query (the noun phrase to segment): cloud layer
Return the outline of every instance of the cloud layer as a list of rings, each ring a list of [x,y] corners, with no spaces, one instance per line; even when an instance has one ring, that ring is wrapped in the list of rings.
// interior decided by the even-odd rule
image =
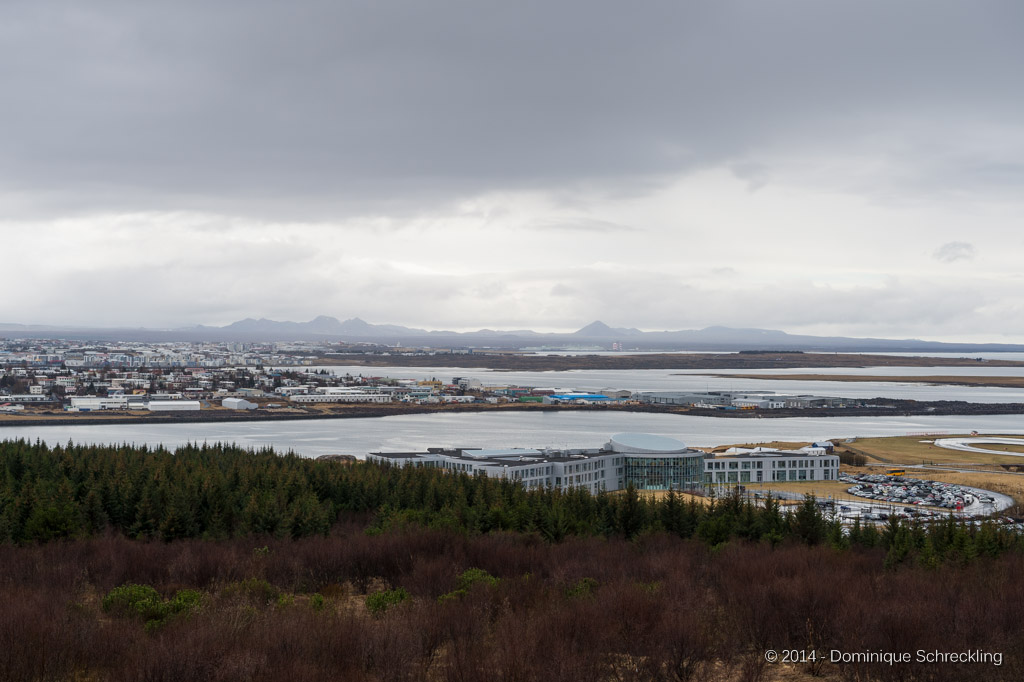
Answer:
[[[1016,86],[1024,56],[1016,30],[1024,21],[1020,3],[863,2],[844,6],[807,0],[651,2],[627,8],[613,2],[516,3],[398,2],[385,5],[321,0],[151,4],[112,0],[82,2],[7,2],[0,11],[0,74],[7,90],[0,114],[0,248],[12,255],[6,272],[36,284],[0,304],[0,322],[170,325],[227,322],[249,315],[303,320],[320,313],[436,328],[523,327],[570,329],[597,317],[613,324],[657,329],[727,324],[837,333],[1024,341],[1018,266],[1024,173],[1024,90]]]

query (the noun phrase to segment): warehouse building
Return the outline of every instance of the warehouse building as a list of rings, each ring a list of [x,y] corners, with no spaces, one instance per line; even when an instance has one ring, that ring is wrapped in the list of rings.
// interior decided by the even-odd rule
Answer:
[[[253,410],[258,408],[258,404],[241,398],[224,398],[221,403],[222,407],[229,409],[240,410]]]
[[[119,410],[124,410],[129,409],[129,400],[127,396],[121,395],[109,397],[74,397],[70,398],[70,406],[69,411]],[[138,403],[132,405],[132,407],[141,408],[142,404],[140,400]]]
[[[311,394],[293,395],[288,398],[292,403],[301,404],[351,403],[392,403],[392,397],[384,393],[368,393],[360,391],[354,392],[320,393]]]
[[[150,411],[171,412],[200,411],[201,407],[200,401],[176,400],[171,400],[169,401],[150,401],[145,405]]]
[[[784,395],[769,391],[747,392],[723,391],[695,392],[680,392],[661,391],[657,392],[640,392],[635,395],[636,399],[645,404],[687,406],[703,408],[714,408],[733,407],[739,409],[784,409],[833,408],[842,407],[855,401],[841,397],[806,395]]]

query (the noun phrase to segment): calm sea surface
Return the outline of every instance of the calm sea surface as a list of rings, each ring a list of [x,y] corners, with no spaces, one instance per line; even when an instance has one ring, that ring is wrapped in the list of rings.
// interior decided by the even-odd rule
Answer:
[[[809,441],[817,439],[935,433],[966,433],[971,432],[1024,434],[1024,417],[1011,415],[985,416],[956,416],[751,419],[735,419],[635,413],[512,413],[424,414],[375,418],[206,424],[13,427],[0,428],[0,439],[13,438],[41,439],[51,444],[73,441],[83,443],[132,443],[172,447],[189,442],[231,442],[248,447],[271,446],[281,451],[291,450],[306,456],[336,453],[361,455],[373,451],[397,451],[420,450],[430,446],[523,447],[561,446],[594,447],[602,445],[615,433],[631,431],[648,432],[676,437],[691,445],[700,446],[779,440]]]
[[[456,377],[478,378],[485,385],[516,385],[571,390],[593,391],[611,388],[639,391],[705,391],[709,390],[772,391],[777,393],[810,394],[859,398],[889,397],[928,401],[941,400],[957,400],[986,403],[1001,402],[1024,402],[1024,388],[995,388],[959,386],[936,386],[914,383],[801,381],[797,380],[753,380],[707,375],[708,370],[579,370],[542,372],[496,371],[484,369],[335,366],[322,368],[340,375],[346,374],[403,379],[422,379],[437,378],[447,382]],[[738,373],[748,374],[767,373],[821,373],[903,376],[1024,376],[1024,368],[995,368],[979,363],[977,367],[887,367],[832,369],[828,368],[801,368],[781,370],[741,370],[720,371],[721,374]]]
[[[232,442],[248,447],[268,446],[309,456],[337,453],[361,455],[371,451],[420,450],[430,446],[525,447],[558,446],[592,447],[602,445],[612,434],[634,430],[672,436],[699,447],[734,443],[896,435],[912,433],[1024,433],[1024,415],[974,416],[862,417],[759,419],[718,418],[636,413],[562,413],[526,413],[424,414],[376,418],[205,424],[107,425],[0,427],[0,438],[42,439],[52,444],[68,442],[159,444],[172,447],[188,442]],[[706,376],[697,371],[667,370],[583,370],[559,372],[511,372],[450,368],[377,368],[333,366],[335,373],[413,379],[475,377],[486,385],[520,385],[563,389],[596,390],[608,388],[673,391],[742,390],[855,397],[891,397],[924,400],[962,400],[974,402],[1024,402],[1024,389],[931,386],[919,383],[775,381]],[[912,375],[989,375],[1024,376],[1024,369],[994,368],[978,362],[978,367],[817,369],[770,370],[779,373],[812,373]]]

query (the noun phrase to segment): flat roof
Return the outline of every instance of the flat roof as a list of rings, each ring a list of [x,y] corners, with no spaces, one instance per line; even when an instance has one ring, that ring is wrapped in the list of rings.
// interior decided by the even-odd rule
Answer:
[[[472,449],[462,450],[460,455],[464,457],[479,459],[506,458],[513,457],[539,457],[544,456],[542,452],[536,449],[520,448],[509,448],[507,449]]]
[[[613,436],[609,442],[612,451],[622,453],[648,453],[667,454],[684,453],[689,450],[685,443],[675,438],[644,433],[621,433]]]

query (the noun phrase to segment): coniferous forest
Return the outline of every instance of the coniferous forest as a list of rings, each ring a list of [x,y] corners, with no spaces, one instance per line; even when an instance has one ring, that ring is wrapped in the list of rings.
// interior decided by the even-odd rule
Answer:
[[[0,680],[773,680],[780,674],[850,680],[1024,680],[1024,635],[1018,621],[1024,602],[1024,540],[996,524],[966,525],[952,519],[926,526],[901,522],[845,528],[821,513],[813,498],[785,510],[772,499],[758,506],[734,496],[703,505],[672,494],[655,500],[631,490],[616,494],[527,490],[509,481],[363,463],[350,464],[216,445],[194,445],[173,451],[130,446],[47,446],[39,442],[6,441],[0,452]],[[918,662],[918,652],[998,652],[1000,664]],[[909,663],[828,661],[831,652],[910,652]],[[766,661],[767,650],[804,652],[793,665]]]

